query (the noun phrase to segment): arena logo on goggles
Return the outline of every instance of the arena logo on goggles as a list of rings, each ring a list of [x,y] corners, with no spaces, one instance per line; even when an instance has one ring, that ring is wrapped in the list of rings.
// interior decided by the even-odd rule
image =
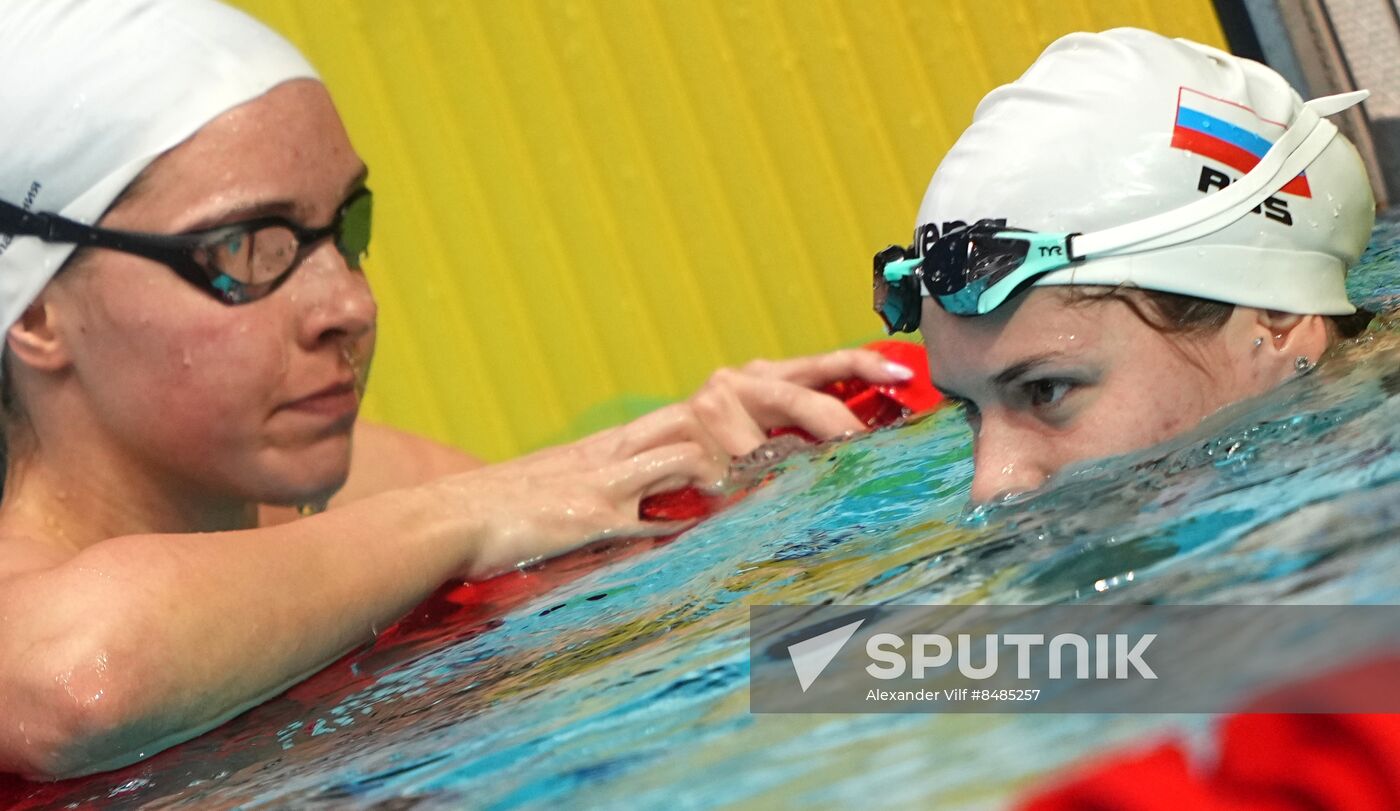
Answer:
[[[953,220],[942,223],[941,227],[933,223],[926,224],[917,228],[914,235],[913,245],[918,256],[926,256],[932,248],[941,235],[968,228],[968,223],[961,220]],[[1004,217],[979,219],[972,225],[976,227],[997,228],[1006,228],[1009,220]]]

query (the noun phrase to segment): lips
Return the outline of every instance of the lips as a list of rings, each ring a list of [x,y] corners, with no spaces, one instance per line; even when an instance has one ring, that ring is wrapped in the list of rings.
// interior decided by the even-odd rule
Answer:
[[[332,384],[303,397],[285,404],[278,409],[334,419],[340,419],[354,414],[358,410],[359,400],[353,379]]]

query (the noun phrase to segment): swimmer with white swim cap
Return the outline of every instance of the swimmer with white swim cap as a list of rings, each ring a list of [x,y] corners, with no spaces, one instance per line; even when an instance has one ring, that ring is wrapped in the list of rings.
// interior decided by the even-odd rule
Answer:
[[[1021,78],[990,93],[932,178],[918,215],[913,244],[881,251],[875,262],[876,310],[892,331],[923,331],[934,383],[965,406],[975,437],[974,501],[1034,489],[1069,463],[1142,449],[1184,431],[1224,406],[1267,391],[1315,364],[1333,343],[1363,331],[1371,317],[1348,302],[1344,279],[1370,239],[1376,207],[1362,162],[1351,144],[1325,118],[1363,99],[1364,92],[1304,102],[1279,74],[1262,65],[1201,45],[1131,28],[1096,34],[1071,34],[1052,44]]]
[[[646,494],[723,479],[732,456],[748,453],[776,426],[795,425],[825,438],[863,429],[843,404],[810,388],[854,375],[885,384],[910,376],[872,352],[852,351],[719,372],[695,397],[616,429],[505,464],[484,466],[459,451],[355,419],[375,336],[376,304],[361,269],[374,207],[365,171],[317,74],[291,45],[246,15],[211,0],[7,0],[0,4],[0,109],[0,318],[4,318],[3,435],[8,449],[0,523],[0,771],[51,778],[113,768],[159,751],[239,713],[371,638],[447,579],[481,577],[603,538],[667,535],[683,526],[639,521],[638,502]],[[325,513],[296,520],[290,505],[328,502]]]

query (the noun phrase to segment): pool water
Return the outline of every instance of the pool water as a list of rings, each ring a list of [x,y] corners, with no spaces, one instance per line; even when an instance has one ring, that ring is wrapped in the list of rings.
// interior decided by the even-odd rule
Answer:
[[[1382,326],[1320,367],[1264,398],[1234,408],[1190,434],[1147,452],[1076,469],[1047,491],[990,509],[968,510],[969,434],[955,410],[786,461],[780,474],[743,502],[673,542],[578,556],[529,582],[563,582],[548,593],[497,596],[443,624],[423,615],[374,649],[356,653],[313,680],[191,743],[120,772],[22,792],[14,798],[28,808],[99,802],[110,808],[245,807],[539,808],[570,807],[681,808],[870,805],[949,809],[999,808],[1066,763],[1113,746],[1173,733],[1202,741],[1213,721],[1209,716],[1065,715],[862,715],[756,716],[747,711],[747,605],[752,604],[1151,602],[1182,603],[1395,603],[1400,599],[1400,329]],[[1400,305],[1400,218],[1383,219],[1367,256],[1352,277],[1353,298],[1378,311]]]

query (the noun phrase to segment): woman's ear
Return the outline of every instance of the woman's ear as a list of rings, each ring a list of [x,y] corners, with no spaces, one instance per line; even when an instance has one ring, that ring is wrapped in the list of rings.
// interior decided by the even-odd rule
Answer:
[[[1303,315],[1262,309],[1256,311],[1255,347],[1259,362],[1265,364],[1268,376],[1280,382],[1316,364],[1331,342],[1326,317],[1313,314]]]
[[[44,294],[26,309],[19,319],[9,330],[6,336],[6,346],[16,360],[31,368],[42,371],[59,371],[72,363],[67,344],[58,328],[59,312]]]

